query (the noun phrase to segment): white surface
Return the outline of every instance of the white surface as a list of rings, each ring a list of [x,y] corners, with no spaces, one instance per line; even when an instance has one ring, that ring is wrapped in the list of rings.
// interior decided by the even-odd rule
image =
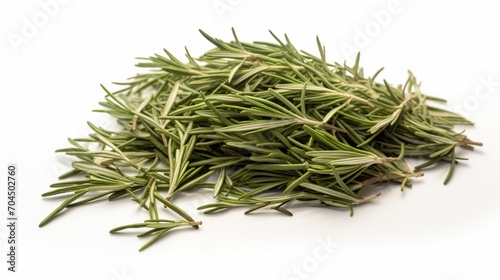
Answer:
[[[180,1],[69,1],[53,9],[44,26],[42,1],[2,1],[0,5],[2,119],[1,173],[10,161],[18,164],[19,273],[7,273],[5,261],[0,267],[0,279],[104,279],[108,280],[195,279],[500,279],[498,264],[500,245],[500,188],[498,184],[500,83],[498,26],[500,19],[495,1],[473,2],[402,1],[388,7],[389,1],[261,1],[235,0]],[[84,136],[88,131],[85,121],[91,120],[101,125],[109,125],[100,115],[91,112],[105,96],[98,84],[110,86],[112,81],[122,81],[135,73],[135,57],[147,56],[166,48],[182,58],[184,45],[197,57],[210,45],[198,32],[199,27],[215,37],[230,39],[233,25],[242,41],[271,40],[268,29],[280,35],[286,32],[299,48],[316,53],[315,36],[320,35],[330,61],[353,61],[353,57],[341,49],[348,45],[360,47],[362,54],[361,63],[369,74],[384,65],[383,77],[394,83],[403,82],[408,68],[414,72],[426,92],[449,99],[450,109],[465,106],[464,112],[478,125],[466,129],[470,138],[484,142],[485,146],[472,153],[464,154],[471,160],[458,166],[454,178],[447,187],[442,184],[447,168],[427,172],[425,177],[415,181],[414,188],[401,193],[396,186],[382,189],[383,195],[372,203],[357,208],[353,218],[347,212],[318,208],[296,208],[292,218],[272,213],[245,216],[240,209],[213,216],[202,215],[195,208],[211,200],[208,195],[187,196],[180,202],[187,211],[204,223],[199,231],[186,230],[173,233],[142,253],[137,252],[143,241],[132,235],[108,235],[108,230],[114,226],[141,221],[146,215],[127,202],[101,203],[73,209],[40,230],[38,223],[60,203],[60,199],[41,199],[40,194],[46,191],[67,164],[56,156],[55,149],[67,146],[66,138]],[[37,29],[22,36],[22,28],[35,17],[39,16]],[[14,33],[26,39],[17,47],[10,42]],[[1,188],[0,209],[5,213],[6,191]],[[2,253],[4,257],[6,227],[0,228]],[[488,88],[481,87],[483,79],[497,81]],[[357,33],[368,28],[371,36],[363,38]],[[329,241],[336,244],[327,250],[320,245]],[[293,268],[299,266],[305,275],[293,274]],[[376,23],[376,15],[392,15]]]

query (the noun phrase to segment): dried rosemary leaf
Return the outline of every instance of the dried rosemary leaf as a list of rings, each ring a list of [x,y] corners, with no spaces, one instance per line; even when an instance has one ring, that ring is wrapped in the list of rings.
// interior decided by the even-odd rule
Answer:
[[[461,132],[454,132],[453,125],[472,125],[472,122],[457,114],[430,104],[444,100],[424,94],[413,73],[408,72],[408,80],[393,84],[388,81],[375,81],[383,68],[366,78],[358,55],[353,66],[328,62],[321,41],[316,37],[319,56],[295,48],[287,36],[282,41],[271,32],[275,42],[256,41],[251,43],[239,41],[233,29],[234,41],[225,41],[212,37],[200,30],[201,35],[215,46],[196,59],[186,50],[187,62],[183,62],[167,51],[141,59],[137,66],[144,71],[122,83],[116,83],[120,88],[113,93],[103,86],[104,98],[96,112],[105,113],[115,118],[122,128],[113,132],[88,123],[93,132],[86,138],[68,139],[72,147],[56,150],[75,158],[72,170],[60,176],[61,181],[51,185],[52,190],[41,195],[48,196],[73,193],[40,223],[40,227],[48,223],[67,207],[74,207],[107,198],[111,201],[128,198],[147,213],[148,219],[143,222],[116,227],[110,233],[133,229],[146,229],[138,237],[152,236],[139,250],[147,248],[171,230],[180,227],[198,227],[202,224],[174,203],[176,195],[182,192],[211,189],[215,202],[198,207],[206,213],[215,213],[234,208],[246,208],[245,215],[266,208],[290,216],[291,212],[284,207],[291,202],[315,202],[326,207],[354,209],[355,205],[375,199],[380,193],[364,196],[364,190],[381,182],[393,182],[402,189],[411,186],[411,179],[423,176],[420,170],[434,167],[439,162],[449,163],[449,172],[444,181],[448,183],[462,158],[456,156],[456,149],[464,148],[470,150],[483,144],[471,140]],[[158,202],[184,220],[163,219]],[[410,156],[427,160],[412,171],[404,160]]]

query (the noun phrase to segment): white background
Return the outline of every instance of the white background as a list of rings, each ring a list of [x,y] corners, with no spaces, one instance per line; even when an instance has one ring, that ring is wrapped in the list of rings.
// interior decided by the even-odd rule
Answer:
[[[48,0],[34,1],[2,1],[0,5],[1,91],[1,170],[6,173],[7,163],[16,163],[19,169],[18,206],[19,228],[18,273],[9,273],[5,261],[0,266],[1,279],[86,279],[127,280],[165,279],[438,279],[442,280],[499,279],[498,261],[500,253],[500,187],[498,182],[500,95],[500,52],[498,7],[491,1],[442,1],[261,1],[239,0],[175,1],[65,1],[43,7]],[[132,234],[110,235],[107,231],[115,226],[142,221],[148,216],[128,201],[98,203],[69,210],[42,229],[37,224],[60,203],[61,199],[43,199],[39,196],[68,168],[69,161],[53,153],[58,148],[67,147],[66,137],[79,137],[88,134],[87,119],[105,127],[113,124],[101,115],[91,112],[103,98],[102,84],[113,88],[112,82],[123,81],[136,73],[136,57],[149,56],[166,48],[182,59],[186,45],[196,57],[212,46],[197,32],[200,28],[217,38],[231,39],[230,27],[235,27],[241,41],[271,41],[268,29],[281,36],[286,32],[298,48],[316,53],[315,36],[319,36],[326,47],[329,60],[352,63],[357,49],[362,53],[361,63],[367,73],[374,73],[379,67],[386,67],[381,77],[394,84],[404,82],[409,68],[418,77],[425,92],[448,99],[450,109],[464,113],[477,124],[466,128],[470,138],[484,142],[484,147],[463,154],[471,159],[458,165],[453,180],[446,186],[441,185],[447,171],[446,166],[426,172],[426,176],[415,181],[414,188],[401,193],[397,185],[381,188],[383,195],[372,203],[357,207],[353,218],[347,212],[317,207],[294,208],[292,218],[273,213],[265,213],[245,216],[240,209],[218,215],[207,216],[196,210],[197,206],[212,201],[207,194],[185,196],[177,202],[203,223],[199,231],[189,229],[173,232],[144,252],[137,251],[143,242]],[[6,213],[6,183],[0,183],[5,188],[0,193],[1,217]],[[3,225],[0,230],[2,254],[4,260],[7,230]],[[334,243],[328,251],[321,247],[324,242]]]

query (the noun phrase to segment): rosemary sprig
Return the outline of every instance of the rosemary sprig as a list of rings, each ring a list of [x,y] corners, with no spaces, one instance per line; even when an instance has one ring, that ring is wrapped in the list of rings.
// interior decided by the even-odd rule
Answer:
[[[149,213],[149,219],[143,222],[113,228],[110,233],[132,228],[145,229],[138,237],[153,236],[141,249],[145,249],[173,229],[186,226],[196,228],[201,224],[175,204],[175,194],[203,188],[212,190],[216,202],[198,207],[208,214],[241,207],[247,208],[246,214],[265,208],[292,215],[285,207],[289,202],[315,202],[330,207],[349,208],[376,198],[380,193],[364,196],[363,191],[380,182],[393,181],[403,188],[411,186],[411,179],[424,175],[419,171],[440,162],[450,163],[450,168],[444,182],[448,183],[459,160],[465,159],[456,156],[456,149],[462,147],[470,150],[482,144],[452,130],[455,124],[473,124],[459,115],[429,104],[444,100],[425,95],[411,71],[404,85],[393,86],[388,81],[375,82],[380,70],[371,77],[365,77],[358,56],[353,67],[327,62],[324,48],[317,37],[319,56],[295,49],[288,37],[283,41],[271,33],[276,42],[240,42],[233,29],[234,40],[227,42],[212,37],[201,30],[202,35],[215,46],[197,59],[186,51],[187,63],[183,62],[168,52],[141,59],[137,66],[148,70],[122,83],[115,83],[121,87],[113,93],[104,87],[105,96],[100,108],[94,111],[112,115],[122,126],[122,130],[110,131],[88,123],[93,132],[86,138],[68,139],[72,147],[57,150],[76,158],[70,171],[60,176],[61,181],[50,185],[53,189],[42,196],[72,194],[39,225],[44,226],[66,208],[90,203],[107,197],[110,201],[127,197]],[[404,160],[409,156],[428,160],[412,171]],[[183,220],[166,220],[159,217],[164,214],[158,204],[179,216]],[[89,149],[87,143],[98,143],[98,149]]]

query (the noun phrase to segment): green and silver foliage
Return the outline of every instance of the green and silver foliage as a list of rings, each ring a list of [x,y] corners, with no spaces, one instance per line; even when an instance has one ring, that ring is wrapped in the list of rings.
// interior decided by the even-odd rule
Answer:
[[[73,169],[60,177],[61,181],[52,185],[53,190],[42,194],[46,196],[73,193],[39,225],[44,225],[66,208],[84,204],[107,197],[110,201],[127,197],[149,212],[149,218],[143,222],[114,228],[111,232],[134,228],[147,228],[140,236],[153,236],[141,249],[150,245],[171,229],[184,226],[197,228],[200,224],[172,202],[180,192],[205,188],[211,189],[216,202],[198,207],[207,214],[238,207],[246,207],[246,214],[266,207],[288,215],[293,214],[284,207],[292,201],[316,202],[326,206],[348,208],[372,200],[380,194],[363,195],[364,190],[380,182],[395,182],[403,188],[411,186],[409,179],[424,175],[419,171],[442,161],[450,163],[448,182],[458,160],[455,151],[458,146],[472,150],[474,145],[482,145],[452,130],[455,124],[473,124],[457,114],[429,105],[427,101],[440,102],[444,100],[423,94],[412,72],[404,85],[393,86],[386,81],[377,82],[376,78],[382,69],[370,77],[366,77],[359,65],[359,55],[353,67],[327,62],[324,48],[318,39],[319,56],[297,50],[286,35],[283,41],[273,34],[275,42],[240,42],[233,29],[234,41],[225,42],[201,32],[215,47],[195,60],[186,49],[187,62],[182,62],[167,51],[142,60],[137,66],[148,70],[120,84],[120,90],[110,93],[105,87],[106,96],[101,109],[94,111],[106,113],[116,118],[123,128],[119,131],[111,131],[89,124],[93,131],[88,138],[69,140],[73,147],[57,150],[74,157]],[[165,220],[160,218],[160,204],[183,219]],[[412,170],[405,162],[406,157],[425,158],[426,162]],[[89,142],[99,144],[100,148],[92,150],[87,147]]]

